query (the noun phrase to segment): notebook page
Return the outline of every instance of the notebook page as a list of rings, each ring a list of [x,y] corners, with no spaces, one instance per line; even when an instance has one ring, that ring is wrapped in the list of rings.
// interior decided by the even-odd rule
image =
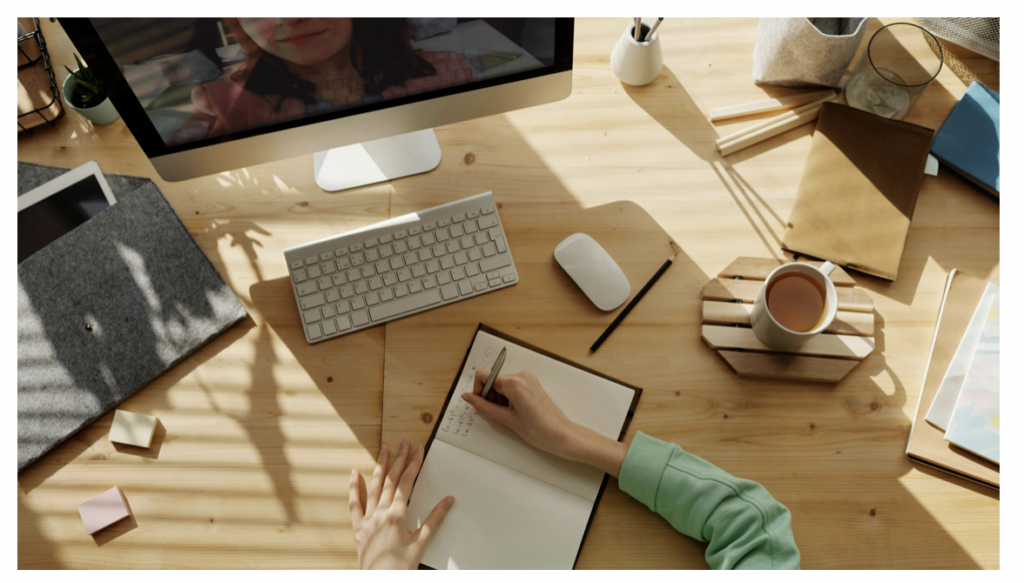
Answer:
[[[536,376],[552,400],[568,418],[612,439],[618,438],[635,392],[630,389],[482,331],[478,331],[450,403],[441,420],[435,438],[591,501],[596,500],[604,474],[595,468],[581,463],[567,461],[529,446],[511,430],[480,415],[459,396],[464,392],[472,392],[474,375],[477,368],[492,366],[503,347],[508,348],[501,374],[512,374],[526,370]]]
[[[449,495],[455,496],[456,502],[427,546],[421,560],[423,564],[438,569],[572,569],[593,507],[592,502],[536,480],[435,439],[431,446],[419,475],[409,503],[407,527],[413,530],[419,528],[437,503]]]

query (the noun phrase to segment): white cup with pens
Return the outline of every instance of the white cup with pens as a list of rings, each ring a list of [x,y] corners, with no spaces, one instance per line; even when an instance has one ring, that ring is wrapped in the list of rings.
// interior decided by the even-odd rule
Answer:
[[[629,85],[640,86],[650,83],[660,74],[663,64],[662,50],[660,44],[660,37],[657,30],[664,18],[660,17],[654,24],[643,23],[641,18],[634,18],[632,23],[626,29],[613,50],[611,57],[612,70],[621,81]]]

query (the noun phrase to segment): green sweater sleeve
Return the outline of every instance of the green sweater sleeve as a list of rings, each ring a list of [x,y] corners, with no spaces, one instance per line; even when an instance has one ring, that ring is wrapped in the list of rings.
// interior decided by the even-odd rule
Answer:
[[[760,484],[734,477],[703,459],[683,451],[678,445],[667,443],[637,432],[620,470],[619,485],[621,489],[665,518],[679,532],[709,544],[705,553],[708,564],[715,569],[799,569],[800,555],[793,538],[790,511],[773,498]]]

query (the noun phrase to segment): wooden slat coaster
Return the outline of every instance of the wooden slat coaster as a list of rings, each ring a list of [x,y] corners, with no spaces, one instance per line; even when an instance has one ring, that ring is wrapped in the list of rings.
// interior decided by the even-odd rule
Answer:
[[[778,260],[741,257],[735,260],[702,290],[702,338],[736,375],[743,377],[781,379],[836,383],[874,350],[874,328],[873,301],[865,291],[855,287],[855,281],[841,267],[836,267],[830,278],[836,286],[839,308],[835,321],[822,333],[795,349],[783,352],[762,344],[750,328],[750,315],[753,303],[767,275],[782,263]],[[811,265],[821,265],[818,261],[800,260]]]

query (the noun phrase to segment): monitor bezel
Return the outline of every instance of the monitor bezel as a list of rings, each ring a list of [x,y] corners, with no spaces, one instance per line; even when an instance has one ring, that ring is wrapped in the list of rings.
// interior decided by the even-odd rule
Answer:
[[[148,158],[153,159],[297,128],[301,128],[403,106],[481,90],[487,88],[555,75],[572,69],[572,54],[574,27],[574,18],[555,18],[555,52],[553,64],[541,68],[418,94],[337,111],[176,145],[166,145],[91,22],[89,18],[61,18],[60,23],[83,59],[108,88],[108,96]]]

